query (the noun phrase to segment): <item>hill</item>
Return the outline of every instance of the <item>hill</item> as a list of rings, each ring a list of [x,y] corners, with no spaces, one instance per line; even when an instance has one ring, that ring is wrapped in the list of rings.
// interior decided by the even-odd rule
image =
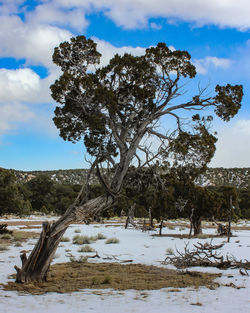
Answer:
[[[231,185],[240,188],[248,188],[250,184],[250,168],[208,168],[205,174],[201,175],[196,181],[198,185],[206,186],[211,185],[215,186],[222,185]],[[19,171],[15,170],[17,180],[21,182],[28,181],[40,174],[45,174],[49,176],[53,181],[63,184],[82,184],[86,179],[88,171],[87,169],[69,169],[67,170],[62,170],[40,171]]]

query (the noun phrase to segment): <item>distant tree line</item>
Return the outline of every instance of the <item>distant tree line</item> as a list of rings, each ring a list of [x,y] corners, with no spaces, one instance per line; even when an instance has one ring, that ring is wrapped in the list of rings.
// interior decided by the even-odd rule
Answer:
[[[189,173],[183,169],[170,170],[165,173],[156,168],[145,168],[134,174],[134,170],[129,171],[119,200],[113,208],[104,213],[104,216],[120,215],[122,209],[126,213],[131,206],[135,203],[135,217],[147,217],[150,210],[152,218],[156,219],[160,222],[163,219],[178,218],[191,218],[195,231],[199,232],[200,223],[202,219],[210,219],[214,217],[215,219],[226,220],[228,215],[229,202],[231,196],[233,207],[232,218],[243,218],[250,219],[250,187],[241,189],[231,186],[208,186],[204,187],[198,186],[194,183],[195,175]],[[61,215],[72,203],[77,196],[82,186],[78,184],[61,184],[52,180],[47,174],[39,174],[34,178],[26,182],[18,182],[14,173],[12,170],[0,169],[0,215],[9,214],[26,215],[35,212],[39,212],[47,214],[52,212]],[[104,192],[103,186],[97,185],[91,185],[89,189],[90,197],[96,197]]]

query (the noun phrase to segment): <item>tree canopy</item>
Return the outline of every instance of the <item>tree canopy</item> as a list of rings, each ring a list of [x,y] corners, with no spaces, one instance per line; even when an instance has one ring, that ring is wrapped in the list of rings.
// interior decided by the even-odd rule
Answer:
[[[82,139],[88,152],[94,159],[93,163],[96,168],[103,162],[113,167],[113,178],[108,180],[100,179],[109,193],[115,195],[120,192],[123,180],[131,163],[136,164],[138,168],[147,165],[161,155],[166,159],[174,151],[175,165],[181,164],[185,161],[202,167],[210,161],[214,153],[216,138],[209,131],[208,124],[212,121],[212,116],[203,117],[198,114],[208,108],[213,108],[215,114],[225,121],[229,121],[239,111],[243,94],[243,89],[241,85],[216,86],[213,96],[207,96],[206,91],[202,90],[187,101],[183,101],[183,85],[185,80],[194,78],[196,74],[195,66],[191,62],[189,52],[169,49],[165,43],[160,43],[156,46],[148,48],[143,56],[133,56],[126,53],[122,56],[116,55],[110,60],[108,65],[101,67],[100,62],[101,55],[96,49],[96,42],[83,36],[79,36],[61,44],[55,50],[53,57],[54,63],[61,67],[63,73],[59,79],[51,86],[52,96],[60,105],[56,107],[54,121],[63,139],[75,142]],[[176,127],[170,132],[165,132],[159,123],[162,116],[168,116],[175,119]],[[153,155],[150,147],[152,140],[143,140],[149,137],[156,137],[161,144]],[[195,113],[188,123],[182,123],[183,111]]]

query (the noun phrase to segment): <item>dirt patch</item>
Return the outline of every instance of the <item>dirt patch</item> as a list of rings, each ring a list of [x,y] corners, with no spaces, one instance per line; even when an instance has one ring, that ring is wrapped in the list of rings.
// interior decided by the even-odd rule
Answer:
[[[148,266],[140,264],[134,264],[124,265],[117,263],[84,263],[70,262],[68,263],[55,264],[51,268],[47,282],[39,283],[32,283],[22,284],[13,282],[9,282],[5,285],[2,284],[4,290],[12,290],[34,294],[42,294],[48,292],[53,292],[62,293],[78,291],[82,289],[102,289],[111,288],[117,290],[125,290],[129,289],[142,290],[152,290],[171,287],[175,289],[189,287],[199,288],[201,285],[213,289],[220,285],[213,280],[221,275],[215,274],[196,272],[181,272],[153,266]]]

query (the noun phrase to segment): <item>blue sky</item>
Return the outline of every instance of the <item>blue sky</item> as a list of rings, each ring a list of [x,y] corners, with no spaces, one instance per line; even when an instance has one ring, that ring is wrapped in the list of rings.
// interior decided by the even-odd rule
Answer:
[[[215,119],[213,129],[218,131],[217,152],[210,165],[216,167],[250,167],[250,90],[250,2],[246,0],[174,0],[50,0],[33,1],[15,0],[2,0],[0,6],[0,167],[27,170],[61,169],[86,167],[84,147],[82,143],[73,144],[64,141],[60,138],[52,120],[55,103],[51,100],[49,87],[60,74],[59,69],[52,63],[51,58],[54,47],[76,35],[82,34],[95,40],[102,55],[102,64],[106,64],[113,54],[127,52],[137,55],[142,54],[145,48],[155,45],[159,42],[166,42],[170,47],[189,51],[192,57],[192,62],[196,65],[198,74],[194,83],[188,87],[193,91],[197,83],[212,89],[215,84],[243,84],[244,88],[243,106],[238,115],[227,124]]]

